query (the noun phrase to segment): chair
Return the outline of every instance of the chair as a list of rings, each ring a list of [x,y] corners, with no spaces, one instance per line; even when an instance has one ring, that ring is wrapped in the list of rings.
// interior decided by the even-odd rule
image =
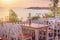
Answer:
[[[4,37],[4,29],[3,25],[0,24],[0,40],[6,40],[6,37]]]
[[[7,40],[10,40],[10,35],[11,23],[5,23],[3,24],[4,30],[4,34],[3,32],[4,36],[4,38],[5,36]]]
[[[18,35],[18,33],[17,29],[18,31],[17,27],[18,28],[16,24],[14,23],[12,23],[10,32],[10,36],[11,40],[18,40],[17,33]]]
[[[16,23],[12,23],[14,24],[11,26],[11,38],[14,40],[26,40],[31,39],[32,40],[32,39],[31,35],[25,34],[23,34],[22,27],[21,28],[20,24]]]

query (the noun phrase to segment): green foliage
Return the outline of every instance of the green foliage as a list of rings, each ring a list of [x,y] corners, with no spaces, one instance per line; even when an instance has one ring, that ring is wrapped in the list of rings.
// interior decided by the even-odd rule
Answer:
[[[11,9],[10,8],[9,15],[9,16],[13,16],[17,17],[16,13]]]
[[[11,9],[9,12],[9,21],[14,22],[18,22],[19,20],[17,17],[16,13]]]
[[[57,13],[59,17],[60,15],[60,8],[58,8]]]
[[[48,18],[52,17],[52,13],[50,12],[47,13],[49,14],[45,14]]]
[[[32,20],[37,20],[41,17],[39,16],[34,16],[33,15]]]
[[[45,15],[48,17],[52,17],[52,13],[50,12],[47,12],[49,13]],[[57,15],[60,16],[60,8],[58,8],[57,11]]]

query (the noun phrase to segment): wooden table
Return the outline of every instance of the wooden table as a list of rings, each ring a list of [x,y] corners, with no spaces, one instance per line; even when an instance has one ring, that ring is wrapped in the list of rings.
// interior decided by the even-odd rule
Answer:
[[[34,30],[35,32],[35,40],[39,40],[39,31],[41,28],[48,27],[48,25],[40,24],[31,24],[30,26],[27,24],[23,25],[22,26],[22,27],[30,30]]]

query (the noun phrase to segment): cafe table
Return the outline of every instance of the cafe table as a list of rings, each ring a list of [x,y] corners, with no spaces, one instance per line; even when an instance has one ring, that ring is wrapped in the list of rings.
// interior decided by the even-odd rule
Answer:
[[[39,31],[41,28],[48,27],[48,25],[41,24],[37,24],[31,23],[31,25],[26,24],[22,25],[22,29],[23,28],[31,30],[34,30],[35,34],[35,40],[39,40]]]

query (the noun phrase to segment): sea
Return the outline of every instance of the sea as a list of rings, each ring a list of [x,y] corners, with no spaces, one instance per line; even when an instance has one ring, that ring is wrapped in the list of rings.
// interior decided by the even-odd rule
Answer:
[[[13,10],[17,15],[19,19],[26,20],[28,18],[29,14],[30,12],[31,14],[31,16],[39,15],[43,15],[49,12],[51,10],[47,9],[24,9],[18,8],[14,8]]]

